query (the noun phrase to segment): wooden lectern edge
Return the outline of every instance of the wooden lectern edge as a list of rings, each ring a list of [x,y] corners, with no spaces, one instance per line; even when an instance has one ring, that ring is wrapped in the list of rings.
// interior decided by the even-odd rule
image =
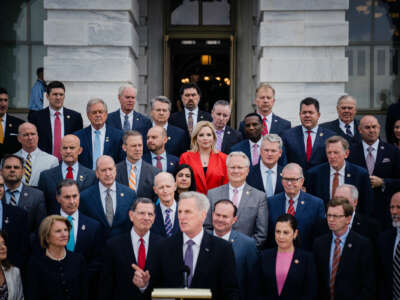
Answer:
[[[167,298],[172,299],[170,298],[189,299],[210,299],[212,298],[212,294],[210,290],[211,289],[196,289],[188,288],[190,289],[180,288],[158,288],[153,290],[152,294],[152,298],[154,299]]]

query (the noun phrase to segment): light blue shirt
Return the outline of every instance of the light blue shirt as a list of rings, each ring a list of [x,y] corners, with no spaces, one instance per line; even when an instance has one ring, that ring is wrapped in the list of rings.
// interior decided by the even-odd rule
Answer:
[[[15,191],[14,195],[15,195],[17,206],[19,202],[19,200],[23,186],[22,181],[19,186]],[[11,203],[11,196],[10,189],[5,185],[4,184],[5,193],[6,203],[9,204]]]
[[[44,82],[38,79],[32,88],[31,93],[29,100],[29,109],[37,111],[43,109],[43,101],[44,93],[46,93],[46,89],[45,84]]]
[[[80,163],[76,162],[72,166],[73,179],[76,181],[77,180],[77,176],[78,172],[79,164]],[[62,163],[61,167],[62,171],[62,175],[63,179],[67,179],[66,178],[68,172],[67,167],[68,169],[68,165],[63,162]]]
[[[312,142],[312,146],[313,146],[315,141],[319,126],[318,125],[311,129],[311,133],[310,134]],[[308,132],[307,134],[308,129],[303,126],[302,126],[304,141],[305,149],[305,153],[307,150],[307,146]]]
[[[139,188],[139,184],[141,168],[142,164],[142,159],[139,159],[134,165],[135,169],[134,170],[136,178],[136,185],[137,189],[136,190]],[[129,180],[129,176],[132,166],[132,164],[128,161],[130,160],[126,159],[127,169],[128,178]]]
[[[166,172],[167,170],[167,155],[165,150],[162,154],[160,154],[161,159],[162,171]],[[155,168],[157,164],[157,155],[152,152],[150,152],[152,160],[152,164]]]
[[[335,241],[337,237],[332,231],[332,240],[331,244],[330,257],[329,266],[330,274],[332,271],[332,265],[334,253],[335,245]],[[347,237],[350,231],[348,227],[346,232],[340,237],[339,236],[340,241],[340,245],[339,243],[340,249],[340,255],[342,255],[343,248],[345,244]]]
[[[300,192],[293,198],[291,198],[285,193],[286,202],[285,203],[285,212],[286,214],[288,210],[290,203],[289,205],[289,200],[291,199],[295,202],[293,202],[293,206],[295,210],[296,213],[297,210],[298,200],[300,193]]]

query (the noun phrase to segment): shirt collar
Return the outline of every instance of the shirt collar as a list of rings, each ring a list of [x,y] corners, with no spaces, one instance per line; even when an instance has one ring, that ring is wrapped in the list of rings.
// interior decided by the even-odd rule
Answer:
[[[161,158],[166,159],[167,158],[166,155],[166,151],[165,151],[159,155]],[[150,151],[150,152],[152,159],[153,160],[156,156],[157,158],[157,155]]]
[[[332,232],[333,242],[334,242],[336,238],[339,238],[341,242],[341,244],[344,244],[349,233],[349,231],[350,227],[348,226],[347,225],[347,229],[346,231],[342,236],[338,237],[336,236],[334,232]]]
[[[245,181],[240,187],[236,188],[235,188],[229,183],[229,188],[232,192],[234,189],[237,189],[239,192],[243,192],[241,191],[243,190],[246,183]]]
[[[57,111],[51,108],[49,104],[48,108],[49,107],[50,114],[51,116],[55,116],[55,114]],[[63,113],[63,107],[61,107],[59,111],[58,109],[58,111],[62,117]]]
[[[104,193],[106,192],[108,188],[106,187],[99,181],[99,187],[100,193]],[[110,188],[109,188],[112,192],[116,192],[116,183],[114,180],[114,182]]]
[[[104,135],[105,135],[106,128],[106,124],[104,124],[102,128],[98,129],[98,132],[99,130],[101,134]],[[95,132],[97,129],[96,129],[91,125],[90,124],[91,128],[92,134],[95,134]]]
[[[363,140],[362,143],[364,151],[367,151],[368,147],[372,147],[375,151],[377,151],[379,143],[379,139],[378,138],[376,142],[373,143],[375,144],[369,145]]]
[[[214,229],[213,234],[215,236],[221,238],[227,241],[230,241],[229,237],[230,238],[231,231],[227,232],[226,234],[221,237],[219,237],[216,233]]]
[[[250,149],[252,150],[254,144],[257,144],[259,147],[258,148],[262,147],[261,146],[262,138],[261,136],[260,138],[256,143],[252,142],[249,138],[248,140],[250,144]]]
[[[196,245],[200,246],[202,238],[203,238],[204,232],[203,228],[202,228],[200,233],[190,240],[192,240]],[[183,233],[183,242],[185,245],[187,241],[191,239],[186,235],[186,233]]]
[[[318,123],[314,128],[310,129],[311,132],[317,134],[319,126]],[[310,130],[308,129],[302,125],[302,128],[303,132],[307,134],[308,133],[306,132]]]
[[[79,213],[77,209],[72,215],[68,215],[69,214],[65,213],[61,208],[60,210],[60,215],[65,217],[68,218],[70,216],[71,216],[74,221],[77,220],[78,220]]]
[[[339,126],[343,128],[345,128],[347,124],[345,123],[339,118],[338,121],[339,119]],[[354,129],[354,120],[352,121],[347,125],[350,125],[351,130],[353,127]]]
[[[131,236],[132,240],[137,242],[139,245],[140,241],[140,237],[141,238],[136,232],[134,229],[134,227],[132,227],[131,232]],[[149,244],[149,239],[150,231],[147,231],[145,235],[142,237],[146,246],[147,245]]]
[[[162,127],[166,130],[167,130],[168,126],[168,122],[166,122]],[[158,126],[158,124],[157,126],[152,118],[152,127]]]
[[[185,114],[188,115],[190,111],[191,113],[192,111],[193,115],[197,115],[198,113],[198,109],[199,111],[198,107],[197,107],[191,111],[189,110],[185,107],[184,110],[185,110]]]
[[[331,177],[333,174],[334,176],[336,172],[337,172],[340,174],[338,175],[345,176],[345,173],[346,161],[345,161],[343,166],[342,167],[339,171],[337,171],[336,170],[331,167],[330,168],[330,173]]]
[[[26,159],[27,155],[30,154],[32,158],[36,156],[39,152],[39,148],[37,146],[36,149],[30,153],[27,152],[23,149],[21,149],[21,152],[24,159]]]
[[[268,115],[264,116],[263,114],[258,111],[257,110],[257,114],[260,115],[260,116],[263,120],[265,116],[266,119],[266,121],[270,121],[272,118],[272,110]]]
[[[17,192],[21,193],[23,187],[23,183],[21,182],[19,186],[14,190],[13,191],[19,191]],[[9,189],[11,191],[4,183],[4,188],[6,193]]]
[[[293,203],[297,203],[298,197],[299,199],[300,191],[295,197],[291,198],[285,193],[285,197],[287,202],[291,199],[295,202]]]
[[[123,119],[124,118],[126,114],[120,109],[120,115]],[[131,112],[127,114],[129,119],[130,118],[134,115],[133,114],[134,110],[131,111]]]
[[[76,162],[72,165],[72,171],[78,171],[79,165],[78,161]],[[62,160],[62,164],[61,166],[62,170],[67,170],[69,166],[63,161]]]
[[[260,166],[261,172],[265,173],[267,170],[271,170],[272,172],[272,174],[277,174],[277,167],[278,163],[274,163],[276,164],[270,169],[261,161],[263,160],[260,160]]]
[[[142,159],[139,160],[135,163],[133,164],[136,169],[139,170],[141,169],[142,161]],[[132,168],[132,164],[126,157],[126,161],[127,165],[129,168],[130,169]]]
[[[171,211],[171,213],[175,213],[177,204],[176,205],[176,201],[174,200],[172,205],[169,207],[165,206],[160,200],[160,207],[163,213],[165,213],[165,211],[168,207]]]

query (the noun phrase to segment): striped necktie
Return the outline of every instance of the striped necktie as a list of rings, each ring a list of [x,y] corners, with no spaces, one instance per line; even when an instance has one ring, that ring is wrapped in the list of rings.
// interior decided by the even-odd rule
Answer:
[[[17,201],[15,193],[19,191],[15,190],[13,191],[9,190],[8,191],[10,195],[10,204],[14,206],[17,206]]]
[[[399,242],[396,247],[396,250],[395,255],[393,258],[393,284],[392,288],[393,294],[393,299],[400,299],[400,242]]]
[[[167,236],[170,236],[172,233],[172,222],[170,217],[171,209],[167,208],[165,211],[166,214],[165,219],[165,229]]]
[[[341,249],[340,244],[340,240],[341,239],[337,238],[335,240],[335,245],[334,252],[333,256],[331,269],[330,286],[330,299],[333,300],[334,300],[334,289],[336,276],[338,269],[339,264],[341,255],[340,253]]]
[[[132,165],[129,176],[129,186],[132,190],[136,191],[137,189],[137,182],[135,172],[135,167],[136,166]]]
[[[24,166],[24,174],[25,184],[29,184],[31,176],[32,168],[31,160],[31,156],[32,155],[28,154],[25,161]]]

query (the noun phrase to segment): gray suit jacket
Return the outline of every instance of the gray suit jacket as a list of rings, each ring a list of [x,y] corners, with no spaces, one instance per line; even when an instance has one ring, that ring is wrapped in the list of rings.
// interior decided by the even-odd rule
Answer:
[[[38,153],[37,153],[33,159],[31,159],[32,169],[30,180],[28,184],[31,186],[38,186],[39,178],[40,178],[40,174],[42,171],[56,167],[59,163],[58,159],[54,156],[47,153],[37,148]],[[26,160],[26,156],[24,157],[22,153],[22,150],[20,150],[14,154],[21,157]],[[26,184],[24,176],[22,180],[24,184]]]
[[[47,215],[45,204],[45,199],[42,191],[41,191],[36,188],[31,187],[24,184],[18,201],[18,206],[26,211],[28,215],[28,228],[30,233],[31,233],[37,230],[41,222]],[[6,197],[4,193],[3,199],[3,203],[6,203]]]
[[[138,188],[136,192],[138,198],[143,197],[155,200],[157,196],[155,194],[153,188],[154,182],[154,178],[160,171],[159,169],[154,167],[150,164],[142,160],[142,164],[140,173],[139,184]],[[128,180],[129,176],[127,170],[127,165],[125,160],[116,165],[117,174],[116,177],[116,181],[120,183],[129,187],[129,182]]]
[[[265,193],[258,190],[252,187],[246,183],[243,190],[242,196],[239,203],[237,214],[238,220],[233,226],[233,229],[252,237],[256,240],[257,247],[261,247],[264,243],[267,237],[268,227],[268,208]],[[211,206],[204,224],[206,228],[212,229],[212,220],[211,215],[214,205],[218,200],[225,199],[229,199],[229,184],[227,184],[208,191],[208,196]]]

